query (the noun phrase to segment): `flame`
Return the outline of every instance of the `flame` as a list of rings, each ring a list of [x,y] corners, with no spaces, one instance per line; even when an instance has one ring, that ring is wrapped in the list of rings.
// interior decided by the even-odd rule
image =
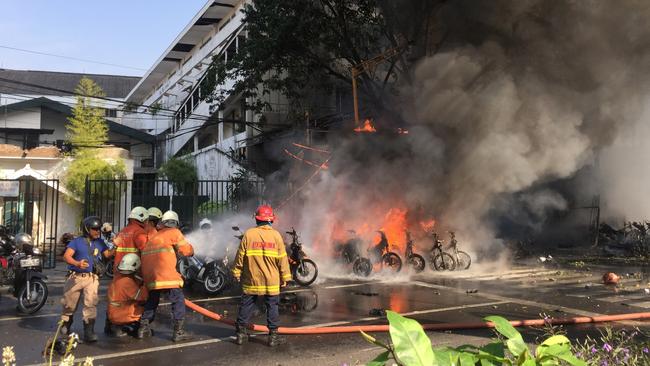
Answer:
[[[420,227],[421,227],[423,231],[428,232],[432,231],[436,224],[436,220],[434,219],[430,219],[428,220],[420,221]]]
[[[373,133],[377,132],[370,119],[366,119],[364,122],[362,127],[358,127],[354,129],[355,132],[372,133]]]

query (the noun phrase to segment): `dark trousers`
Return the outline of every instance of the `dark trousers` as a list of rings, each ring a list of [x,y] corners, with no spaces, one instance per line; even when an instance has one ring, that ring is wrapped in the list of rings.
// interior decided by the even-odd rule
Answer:
[[[237,320],[237,325],[241,327],[247,327],[255,309],[256,303],[258,296],[263,296],[265,303],[267,315],[267,325],[270,330],[277,330],[279,323],[279,295],[269,296],[271,295],[252,295],[242,294],[241,301],[239,308]]]
[[[184,302],[184,295],[182,289],[176,288],[172,289],[153,290],[149,291],[148,298],[144,306],[144,311],[141,318],[153,322],[155,316],[155,312],[159,304],[160,298],[162,294],[166,294],[171,303],[172,311],[172,320],[183,320],[185,315],[186,310]]]

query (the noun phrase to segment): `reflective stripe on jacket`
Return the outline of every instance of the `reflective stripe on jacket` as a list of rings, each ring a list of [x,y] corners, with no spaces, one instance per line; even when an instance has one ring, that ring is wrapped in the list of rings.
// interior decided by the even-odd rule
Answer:
[[[142,272],[145,284],[149,290],[180,288],[183,286],[183,279],[176,269],[176,265],[177,261],[176,252],[185,256],[192,256],[194,253],[192,245],[186,240],[178,228],[163,228],[156,233],[146,244],[141,252],[142,268]]]
[[[280,283],[292,279],[289,267],[287,255],[284,243],[280,233],[268,225],[262,225],[246,231],[239,246],[235,260],[235,265],[232,271],[234,276],[241,279],[242,289],[245,294],[252,295],[276,295],[280,293]]]
[[[117,235],[114,239],[113,242],[115,246],[114,269],[114,278],[123,276],[117,269],[117,267],[124,256],[129,253],[134,253],[139,255],[141,250],[146,243],[147,239],[144,229],[138,222],[131,220]]]
[[[132,275],[121,275],[123,276],[113,280],[108,288],[108,316],[111,323],[118,325],[128,324],[139,321],[144,310],[143,306],[148,296],[148,292],[145,286],[137,281]]]

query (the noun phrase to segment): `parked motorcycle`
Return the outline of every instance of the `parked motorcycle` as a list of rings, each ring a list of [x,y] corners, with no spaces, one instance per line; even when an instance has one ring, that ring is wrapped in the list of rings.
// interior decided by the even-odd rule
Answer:
[[[368,277],[372,271],[372,264],[370,259],[361,256],[359,250],[361,244],[361,240],[353,229],[347,231],[353,235],[351,239],[339,246],[339,250],[341,254],[340,258],[343,263],[352,265],[353,273],[359,276]]]
[[[457,269],[468,269],[471,264],[471,258],[468,253],[464,252],[465,251],[458,250],[458,243],[455,237],[455,232],[449,230],[450,238],[450,246],[452,250],[452,255],[457,265]]]
[[[402,267],[402,259],[394,252],[388,250],[390,246],[387,239],[386,234],[382,231],[377,231],[381,237],[380,241],[377,245],[372,247],[368,249],[372,262],[377,263],[381,263],[382,267],[386,267],[390,268],[396,272],[400,271]]]
[[[226,286],[226,276],[219,268],[219,261],[213,261],[205,262],[193,256],[186,257],[188,256],[177,255],[177,270],[188,284],[197,283],[203,286],[203,289],[209,294],[215,294],[220,292]]]
[[[456,263],[453,257],[449,254],[443,251],[442,239],[440,240],[437,233],[432,232],[433,242],[434,243],[430,253],[431,268],[438,271],[446,270],[453,271],[456,267]]]
[[[414,242],[412,238],[410,231],[406,231],[406,236],[407,242],[406,240],[405,259],[406,263],[417,273],[422,272],[425,268],[426,264],[425,263],[424,257],[418,254],[413,252]]]
[[[33,244],[31,237],[26,234],[18,234],[17,238],[10,235],[4,235],[0,239],[2,275],[0,279],[0,284],[12,286],[12,294],[18,300],[17,311],[27,314],[32,314],[43,308],[48,296],[48,288],[45,282],[48,278],[42,272],[42,255],[40,249]]]
[[[317,266],[313,260],[307,258],[307,256],[302,249],[302,243],[299,241],[298,234],[292,226],[292,230],[285,232],[292,237],[292,241],[290,245],[289,263],[290,265],[292,275],[295,282],[302,286],[308,286],[316,280],[318,274],[318,270]]]

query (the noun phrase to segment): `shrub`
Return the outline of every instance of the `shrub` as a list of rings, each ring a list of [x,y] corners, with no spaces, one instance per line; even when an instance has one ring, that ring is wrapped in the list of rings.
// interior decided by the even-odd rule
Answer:
[[[124,163],[121,159],[114,163],[109,162],[91,155],[84,154],[74,159],[66,171],[64,178],[64,184],[73,194],[79,198],[84,198],[86,176],[90,179],[123,179],[126,175],[126,168]]]
[[[174,157],[163,164],[159,169],[158,174],[163,177],[169,180],[175,191],[180,194],[191,194],[193,189],[194,184],[198,179],[196,168],[188,159]]]

